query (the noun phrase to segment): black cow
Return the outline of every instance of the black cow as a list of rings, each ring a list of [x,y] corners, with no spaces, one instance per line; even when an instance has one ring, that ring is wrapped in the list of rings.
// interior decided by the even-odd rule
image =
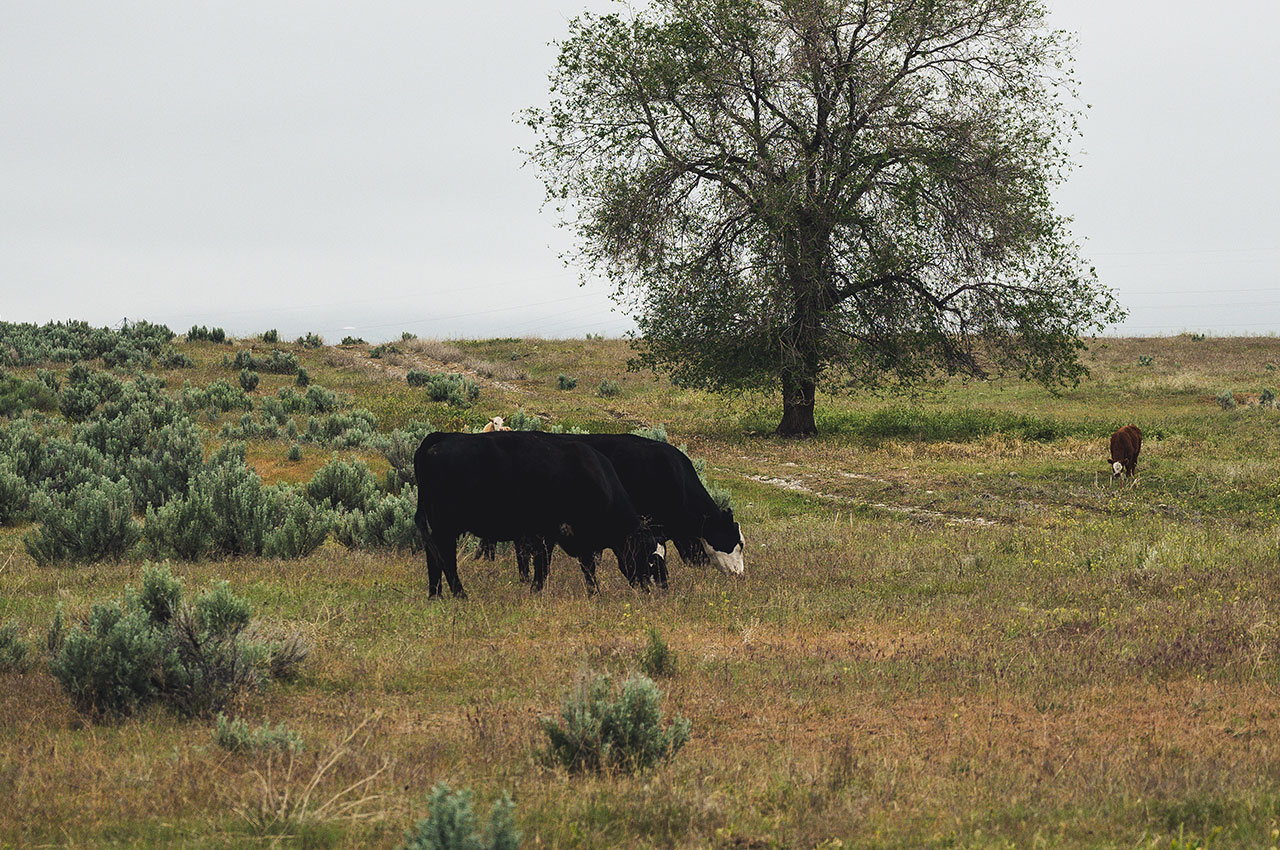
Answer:
[[[589,589],[594,589],[596,554],[606,548],[615,550],[622,570],[632,584],[646,582],[649,576],[665,572],[664,551],[644,525],[608,459],[585,444],[550,441],[528,432],[495,432],[480,434],[435,433],[426,436],[415,454],[414,465],[419,495],[415,521],[426,543],[430,597],[442,594],[442,574],[455,597],[466,596],[456,570],[456,538],[466,531],[488,540],[516,540],[532,552],[534,563],[533,588],[539,591],[546,579],[550,550],[557,542],[581,562]]]
[[[659,543],[674,542],[683,560],[689,563],[712,564],[726,574],[740,575],[744,572],[742,532],[730,509],[720,509],[703,486],[689,458],[677,448],[666,443],[630,434],[538,434],[543,440],[558,444],[578,442],[588,446],[608,458],[636,508]],[[529,552],[518,543],[517,558],[522,578],[527,577]],[[664,558],[660,571],[653,576],[659,585],[666,586],[667,577]],[[492,546],[483,540],[478,557],[492,557]]]

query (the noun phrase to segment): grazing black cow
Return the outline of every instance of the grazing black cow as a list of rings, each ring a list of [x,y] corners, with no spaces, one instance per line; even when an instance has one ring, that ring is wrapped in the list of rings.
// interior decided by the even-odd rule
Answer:
[[[637,510],[659,543],[672,540],[687,563],[712,564],[726,574],[740,575],[744,572],[742,532],[730,509],[720,509],[703,486],[689,458],[677,448],[666,443],[630,434],[538,434],[542,439],[554,443],[581,442],[608,458]],[[528,554],[517,544],[517,558],[522,578],[528,574]],[[661,570],[653,578],[663,587],[667,582],[664,559]],[[483,541],[478,557],[492,557],[492,547]]]
[[[1119,429],[1112,434],[1110,440],[1110,456],[1108,462],[1112,464],[1113,479],[1127,473],[1131,478],[1135,475],[1136,465],[1142,442],[1142,433],[1136,425],[1128,425]]]
[[[415,521],[426,543],[430,597],[441,595],[443,575],[455,597],[466,596],[456,570],[456,538],[465,531],[487,540],[515,540],[532,549],[534,563],[533,590],[539,590],[545,581],[550,551],[557,542],[582,563],[589,590],[595,587],[594,567],[597,553],[606,548],[616,551],[621,569],[631,583],[645,583],[650,575],[665,573],[664,550],[646,529],[608,459],[585,444],[550,441],[528,432],[495,432],[480,434],[432,433],[425,438],[413,457],[419,496]]]

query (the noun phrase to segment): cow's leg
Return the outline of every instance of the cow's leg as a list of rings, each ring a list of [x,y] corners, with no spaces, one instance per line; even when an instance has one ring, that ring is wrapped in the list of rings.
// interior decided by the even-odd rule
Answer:
[[[488,539],[481,538],[473,557],[476,560],[487,560],[492,561],[496,560],[496,541]]]
[[[446,537],[428,533],[424,535],[427,561],[429,585],[429,598],[439,598],[442,594],[442,584],[444,556],[443,552],[445,548],[450,548]]]
[[[543,587],[548,574],[551,552],[555,544],[552,540],[538,538],[531,541],[533,545],[532,555],[533,561],[533,574],[530,588],[535,592],[539,592]]]
[[[668,589],[668,573],[665,556],[664,556],[659,563],[656,574],[654,578],[658,587],[664,590]]]
[[[520,581],[526,583],[531,582],[530,573],[530,562],[534,547],[532,543],[528,540],[522,539],[515,542],[517,565]]]
[[[579,562],[583,573],[588,595],[594,595],[598,590],[598,583],[596,575],[597,565],[601,552],[592,552],[579,558]]]
[[[466,598],[466,593],[457,574],[456,553],[457,535],[448,536],[436,535],[436,546],[439,556],[439,569],[432,578],[432,582],[430,595],[434,597],[441,594],[440,581],[440,571],[448,584],[452,595],[456,598]]]

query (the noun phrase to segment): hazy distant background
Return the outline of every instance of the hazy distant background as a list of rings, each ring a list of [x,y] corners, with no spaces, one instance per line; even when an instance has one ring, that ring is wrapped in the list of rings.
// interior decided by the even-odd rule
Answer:
[[[604,281],[578,287],[578,272],[561,265],[569,237],[540,206],[543,189],[516,149],[532,141],[512,115],[546,99],[546,76],[568,19],[585,9],[612,10],[616,3],[533,0],[505,4],[274,2],[84,4],[33,0],[0,8],[0,319],[38,322],[71,317],[112,325],[125,316],[164,322],[180,332],[198,321],[244,335],[275,326],[287,337],[315,330],[333,342],[347,333],[378,341],[408,331],[424,336],[621,334],[631,323],[612,308]],[[1116,333],[1267,333],[1280,330],[1280,156],[1280,59],[1273,47],[1280,9],[1254,0],[1222,3],[1048,0],[1057,26],[1078,32],[1077,69],[1089,110],[1078,170],[1059,196],[1100,275],[1132,313]]]

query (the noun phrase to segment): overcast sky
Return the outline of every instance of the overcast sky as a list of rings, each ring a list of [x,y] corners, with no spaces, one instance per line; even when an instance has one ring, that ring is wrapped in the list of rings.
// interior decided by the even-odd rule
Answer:
[[[618,334],[629,327],[598,283],[583,288],[559,259],[570,237],[541,206],[542,187],[517,150],[532,139],[513,119],[519,109],[545,102],[555,40],[579,11],[614,7],[602,0],[524,0],[510,3],[134,2],[106,4],[0,0],[0,319],[27,321],[78,317],[103,325],[143,317],[183,330],[196,322],[246,334],[277,326],[288,337],[313,329],[332,341],[347,333],[382,340],[407,330],[425,336]],[[1058,195],[1090,260],[1132,313],[1122,331],[1149,334],[1196,330],[1230,333],[1280,332],[1280,156],[1280,58],[1273,46],[1280,8],[1255,0],[1148,3],[1135,0],[1048,0],[1055,25],[1078,33],[1077,71],[1089,109],[1076,173]]]

